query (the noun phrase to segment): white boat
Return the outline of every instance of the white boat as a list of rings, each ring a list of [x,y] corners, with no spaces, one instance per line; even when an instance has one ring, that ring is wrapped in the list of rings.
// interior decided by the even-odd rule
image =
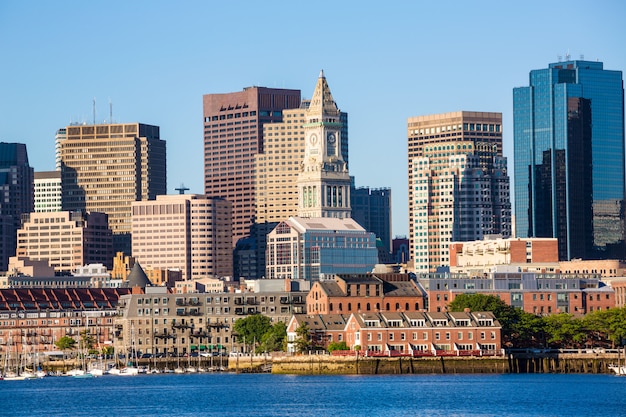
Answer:
[[[626,375],[626,365],[609,365],[608,368],[613,371],[616,375]]]
[[[88,372],[94,376],[103,376],[105,372],[102,369],[98,368],[91,368]]]
[[[174,373],[181,374],[185,373],[185,369],[181,367],[178,367],[174,369]]]
[[[132,366],[128,366],[122,369],[121,369],[118,375],[123,376],[134,376],[139,374],[139,369],[136,367]]]
[[[196,368],[192,366],[188,367],[186,369],[187,374],[188,373],[196,373],[198,372]]]

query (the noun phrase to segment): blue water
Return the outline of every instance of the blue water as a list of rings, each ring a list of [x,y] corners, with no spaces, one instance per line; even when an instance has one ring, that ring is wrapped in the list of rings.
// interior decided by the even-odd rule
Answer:
[[[135,377],[106,376],[92,379],[76,379],[68,377],[56,377],[27,381],[0,381],[0,415],[5,416],[243,416],[498,416],[626,416],[626,378],[609,375],[526,374],[522,375],[399,375],[377,376],[291,376],[264,374],[193,374],[189,375],[142,375]]]

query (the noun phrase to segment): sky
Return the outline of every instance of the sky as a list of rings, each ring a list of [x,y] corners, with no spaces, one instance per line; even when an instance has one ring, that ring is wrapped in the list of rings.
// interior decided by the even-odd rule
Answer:
[[[530,70],[544,68],[569,54],[572,59],[602,60],[605,69],[626,71],[626,3],[622,0],[572,1],[325,1],[146,1],[65,1],[1,0],[0,5],[0,142],[26,143],[31,166],[37,171],[54,170],[54,136],[57,129],[75,122],[93,123],[94,97],[97,123],[110,122],[110,103],[114,123],[138,122],[160,126],[161,138],[167,141],[168,194],[183,183],[194,193],[203,194],[203,94],[237,92],[248,86],[300,89],[304,98],[311,98],[319,72],[323,69],[338,107],[349,114],[349,149],[350,171],[359,186],[392,188],[392,236],[408,235],[407,121],[408,117],[465,110],[503,113],[504,154],[508,157],[509,175],[513,177],[512,88],[527,85]]]

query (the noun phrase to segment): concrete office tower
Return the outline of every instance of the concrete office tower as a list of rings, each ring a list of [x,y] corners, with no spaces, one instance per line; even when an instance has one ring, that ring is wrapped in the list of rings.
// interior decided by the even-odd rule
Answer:
[[[111,230],[108,226],[107,215],[103,213],[93,212],[75,212],[62,211],[58,212],[32,213],[23,215],[23,224],[17,233],[18,240],[17,253],[18,257],[27,257],[32,260],[37,261],[47,260],[50,266],[58,272],[71,272],[76,268],[89,264],[103,264],[108,268],[112,268],[113,254],[113,247]]]
[[[156,200],[136,202],[132,204],[132,250],[134,258],[146,269],[180,269],[183,280],[211,277],[233,276],[231,228],[231,203],[223,199],[191,194],[159,195]]]
[[[350,178],[347,164],[342,157],[342,127],[341,114],[334,100],[323,72],[321,71],[309,106],[305,113],[304,131],[306,143],[304,157],[297,180],[299,205],[298,216],[305,218],[319,218],[323,217],[342,218],[350,218],[351,214],[350,201]]]
[[[9,257],[14,256],[16,252],[16,231],[21,225],[21,214],[33,212],[34,202],[34,170],[29,165],[26,144],[0,142],[0,271],[7,271]]]
[[[622,71],[603,70],[603,63],[578,60],[569,61],[569,56],[567,61],[549,64],[548,68],[530,71],[529,86],[514,88],[515,205],[516,237],[553,237],[559,240],[559,260],[584,259],[623,259],[626,254],[624,246],[625,159],[624,128],[624,93]]]
[[[166,194],[166,142],[160,139],[158,126],[135,123],[122,124],[80,125],[66,126],[66,137],[58,139],[60,149],[63,195],[63,209],[71,211],[96,211],[108,214],[109,226],[113,232],[114,252],[123,252],[129,255],[131,248],[131,205],[133,201],[153,200],[159,195]]]
[[[43,171],[43,172],[34,172],[34,212],[57,212],[62,210],[62,196],[61,171]]]
[[[499,234],[506,239],[511,235],[511,210],[506,160],[502,155],[502,113],[468,112],[463,111],[434,115],[408,118],[408,145],[410,252],[415,271],[419,273],[434,272],[440,267],[450,266],[448,246],[452,242],[482,240],[485,235]]]
[[[207,196],[224,198],[232,203],[232,233],[231,250],[235,245],[238,239],[248,235],[249,228],[255,219],[255,155],[264,152],[263,126],[267,123],[283,121],[282,110],[300,107],[300,90],[274,89],[262,87],[249,87],[240,92],[221,94],[208,94],[203,96],[204,126],[204,176],[205,192]]]

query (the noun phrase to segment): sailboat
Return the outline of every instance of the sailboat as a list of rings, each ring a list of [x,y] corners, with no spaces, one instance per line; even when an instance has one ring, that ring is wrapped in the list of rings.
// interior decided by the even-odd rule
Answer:
[[[4,374],[3,378],[5,381],[20,380],[24,380],[29,378],[21,372],[21,364],[19,359],[19,355],[16,348],[15,354],[16,352],[15,368],[12,367],[11,360],[11,350],[14,345],[12,337],[9,340],[9,344],[7,347],[7,352],[5,358]]]
[[[134,326],[131,326],[131,347],[130,356],[127,363],[126,367],[119,370],[115,370],[118,372],[110,372],[114,370],[109,370],[109,373],[121,376],[134,376],[139,374],[139,369],[137,366],[137,353],[135,345],[135,341]]]

